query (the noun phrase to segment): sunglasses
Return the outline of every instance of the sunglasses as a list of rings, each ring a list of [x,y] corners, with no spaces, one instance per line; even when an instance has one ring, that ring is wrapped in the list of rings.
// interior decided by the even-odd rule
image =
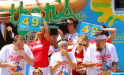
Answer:
[[[85,46],[87,45],[85,44],[78,43],[81,47],[82,45]]]
[[[96,43],[101,43],[105,40],[95,40]]]

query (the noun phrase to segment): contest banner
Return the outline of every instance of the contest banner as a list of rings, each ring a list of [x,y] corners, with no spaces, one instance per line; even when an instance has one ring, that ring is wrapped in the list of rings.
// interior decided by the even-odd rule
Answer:
[[[1,12],[2,10],[11,12],[12,18],[11,16],[11,21],[17,23],[18,25],[20,20],[20,16],[21,14],[30,15],[32,13],[42,13],[46,16],[45,17],[46,22],[50,23],[51,22],[50,20],[56,21],[60,21],[61,18],[67,18],[71,16],[75,16],[75,14],[81,11],[82,10],[83,10],[87,3],[87,0],[76,0],[70,1],[72,0],[68,1],[70,0],[36,0],[38,1],[32,0],[21,0],[11,1],[7,0],[9,1],[0,1],[0,8]]]
[[[94,37],[96,31],[99,29],[101,29],[101,26],[89,23],[83,22],[82,21],[80,28],[79,35],[84,34],[86,34],[88,37],[88,39],[92,40],[90,39],[94,40],[95,39],[95,35]]]

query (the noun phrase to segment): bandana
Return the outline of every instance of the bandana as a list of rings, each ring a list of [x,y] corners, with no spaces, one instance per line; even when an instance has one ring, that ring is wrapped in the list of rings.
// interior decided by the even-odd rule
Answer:
[[[64,44],[68,45],[68,42],[66,41],[60,41],[58,44],[58,46],[60,46]]]
[[[95,37],[97,38],[95,39],[106,39],[107,41],[107,36],[105,35],[99,35]]]

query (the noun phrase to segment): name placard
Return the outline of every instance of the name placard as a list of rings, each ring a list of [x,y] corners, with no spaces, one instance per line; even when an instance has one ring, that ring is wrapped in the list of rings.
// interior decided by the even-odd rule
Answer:
[[[83,34],[87,34],[88,38],[94,40],[96,38],[94,36],[96,31],[99,29],[101,29],[101,26],[97,25],[84,22],[82,22],[80,28],[79,35]]]
[[[40,31],[41,23],[41,17],[37,16],[24,15],[22,14],[20,18],[19,29],[19,30],[24,31],[38,32]]]

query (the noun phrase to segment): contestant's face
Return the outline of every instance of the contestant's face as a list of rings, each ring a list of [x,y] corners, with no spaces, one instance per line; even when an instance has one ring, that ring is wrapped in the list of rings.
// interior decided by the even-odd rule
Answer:
[[[82,49],[87,45],[88,41],[86,39],[86,41],[79,39],[77,43],[77,47],[81,49]]]
[[[98,51],[100,51],[104,48],[106,41],[106,39],[98,39],[94,40],[96,41],[96,46]]]
[[[64,44],[62,45],[60,45],[59,47],[60,51],[62,49],[64,49],[68,50],[68,45]]]
[[[61,54],[64,55],[63,51],[68,51],[68,45],[64,44],[62,45],[60,45],[59,48]]]
[[[14,48],[16,51],[19,50],[24,50],[24,40],[22,41],[23,40],[18,40],[15,42],[16,41],[13,42]]]

